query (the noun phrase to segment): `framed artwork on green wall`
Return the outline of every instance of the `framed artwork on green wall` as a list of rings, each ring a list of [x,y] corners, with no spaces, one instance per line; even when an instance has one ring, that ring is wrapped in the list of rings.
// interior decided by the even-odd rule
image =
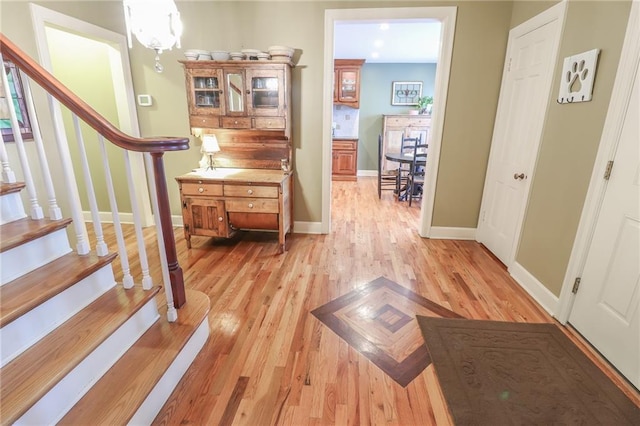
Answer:
[[[4,142],[10,142],[15,140],[9,116],[9,98],[12,101],[16,112],[20,132],[23,140],[29,140],[33,139],[31,123],[28,114],[24,92],[20,75],[15,65],[10,61],[4,61],[4,70],[8,79],[9,91],[4,86],[4,84],[0,84],[0,129]]]
[[[391,105],[417,105],[419,99],[422,95],[423,82],[411,81],[394,81],[392,84],[392,90]]]

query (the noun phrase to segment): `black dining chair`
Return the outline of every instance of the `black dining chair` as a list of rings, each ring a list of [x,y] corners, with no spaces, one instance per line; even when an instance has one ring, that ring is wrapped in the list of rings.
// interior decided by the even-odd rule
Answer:
[[[413,160],[410,166],[408,177],[408,187],[406,192],[409,202],[409,206],[411,206],[413,198],[421,198],[424,190],[428,144],[416,143],[413,148]]]
[[[380,200],[383,189],[384,190],[395,190],[397,185],[398,171],[397,169],[391,170],[385,170],[383,166],[384,162],[383,153],[383,144],[382,135],[378,135],[378,195]]]
[[[396,183],[397,184],[396,191],[400,200],[404,200],[408,199],[407,190],[410,184],[409,178],[411,173],[412,167],[412,163],[405,163],[400,166],[398,170],[398,177]],[[422,144],[422,133],[415,137],[407,136],[406,131],[401,141],[401,155],[405,156],[408,158],[413,158],[415,153],[415,147]]]

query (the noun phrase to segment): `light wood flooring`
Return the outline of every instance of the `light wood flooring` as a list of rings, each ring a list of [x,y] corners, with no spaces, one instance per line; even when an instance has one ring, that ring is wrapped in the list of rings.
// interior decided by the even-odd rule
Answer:
[[[405,387],[401,386],[312,315],[311,311],[380,277],[384,277],[466,318],[530,322],[554,322],[513,280],[504,267],[481,245],[473,241],[433,240],[420,238],[417,233],[420,202],[409,208],[406,202],[396,202],[390,192],[383,193],[383,200],[378,200],[375,178],[359,178],[358,182],[333,182],[332,231],[329,235],[292,235],[287,237],[288,252],[278,255],[277,233],[247,232],[232,240],[217,240],[193,236],[193,249],[187,250],[181,227],[176,229],[179,260],[184,271],[186,286],[208,294],[212,304],[209,319],[211,330],[210,338],[157,418],[155,424],[236,425],[305,425],[309,424],[442,425],[451,423],[433,367],[429,366]],[[639,395],[572,332],[567,332],[636,403],[640,404]],[[146,230],[146,236],[151,240],[153,232]],[[153,269],[156,283],[160,273]]]

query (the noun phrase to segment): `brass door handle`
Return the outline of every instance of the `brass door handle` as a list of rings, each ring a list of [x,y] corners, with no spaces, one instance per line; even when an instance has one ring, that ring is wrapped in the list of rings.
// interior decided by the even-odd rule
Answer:
[[[514,175],[514,179],[517,180],[523,180],[525,178],[525,174],[524,173],[520,173],[520,174],[515,173]]]

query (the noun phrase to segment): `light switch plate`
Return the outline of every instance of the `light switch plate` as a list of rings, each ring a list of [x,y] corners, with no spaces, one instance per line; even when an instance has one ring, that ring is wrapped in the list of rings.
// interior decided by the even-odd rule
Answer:
[[[141,94],[137,96],[138,105],[141,106],[152,106],[153,102],[151,95],[145,94]]]

